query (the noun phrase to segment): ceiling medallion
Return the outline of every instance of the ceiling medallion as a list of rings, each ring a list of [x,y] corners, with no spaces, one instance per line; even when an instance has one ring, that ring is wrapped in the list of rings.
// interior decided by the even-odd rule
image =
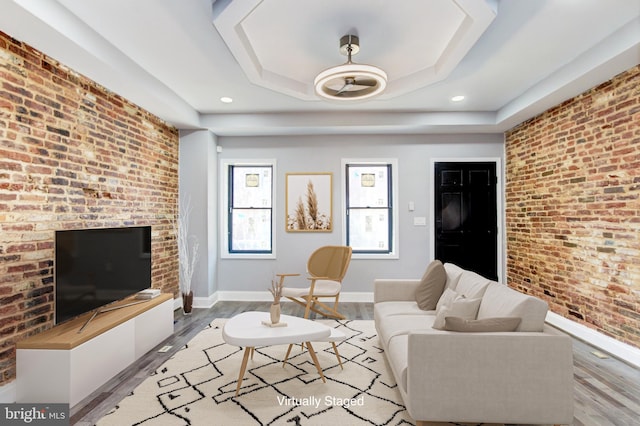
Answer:
[[[354,35],[345,35],[340,40],[340,52],[347,56],[347,63],[330,68],[321,72],[314,80],[315,92],[321,97],[329,100],[344,101],[351,101],[368,99],[378,95],[383,92],[387,84],[387,74],[379,68],[371,65],[358,64],[351,62],[351,57],[359,52],[359,38]]]

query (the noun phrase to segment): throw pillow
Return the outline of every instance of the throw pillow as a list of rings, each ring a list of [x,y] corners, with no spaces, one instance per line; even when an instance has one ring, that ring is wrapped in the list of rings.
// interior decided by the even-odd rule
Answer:
[[[511,332],[515,331],[521,322],[521,318],[515,317],[504,317],[486,318],[477,320],[460,318],[461,317],[447,316],[445,320],[444,330],[463,332]]]
[[[438,301],[436,305],[436,311],[437,311],[442,307],[448,305],[450,305],[458,296],[458,295],[455,291],[450,289],[451,288],[446,288]]]
[[[445,325],[445,321],[446,317],[460,317],[466,319],[475,319],[482,299],[481,298],[473,299],[467,299],[462,296],[458,296],[449,306],[445,305],[436,311],[436,317],[431,328],[443,330]]]
[[[415,293],[416,302],[421,310],[434,310],[443,292],[447,278],[445,269],[442,263],[438,260],[433,260],[428,266]]]

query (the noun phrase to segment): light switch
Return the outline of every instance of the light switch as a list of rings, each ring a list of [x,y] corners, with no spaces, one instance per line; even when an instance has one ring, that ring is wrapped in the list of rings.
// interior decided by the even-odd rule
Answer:
[[[415,206],[413,201],[410,201],[408,205],[408,209],[409,211],[413,211],[415,210]]]

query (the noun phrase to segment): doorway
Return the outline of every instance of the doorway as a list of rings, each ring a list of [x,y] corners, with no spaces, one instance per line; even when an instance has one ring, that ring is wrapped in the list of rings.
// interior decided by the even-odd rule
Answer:
[[[498,236],[498,194],[497,161],[475,161],[457,162],[434,162],[434,257],[444,263],[451,262],[461,267],[475,272],[491,280],[498,280],[499,253]]]

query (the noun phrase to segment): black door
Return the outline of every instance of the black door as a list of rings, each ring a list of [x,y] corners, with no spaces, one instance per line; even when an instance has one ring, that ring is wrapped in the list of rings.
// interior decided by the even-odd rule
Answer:
[[[442,162],[435,164],[435,258],[444,262],[452,262],[465,269],[471,270],[493,280],[497,280],[497,251],[496,164],[489,162],[462,162],[456,163]]]

